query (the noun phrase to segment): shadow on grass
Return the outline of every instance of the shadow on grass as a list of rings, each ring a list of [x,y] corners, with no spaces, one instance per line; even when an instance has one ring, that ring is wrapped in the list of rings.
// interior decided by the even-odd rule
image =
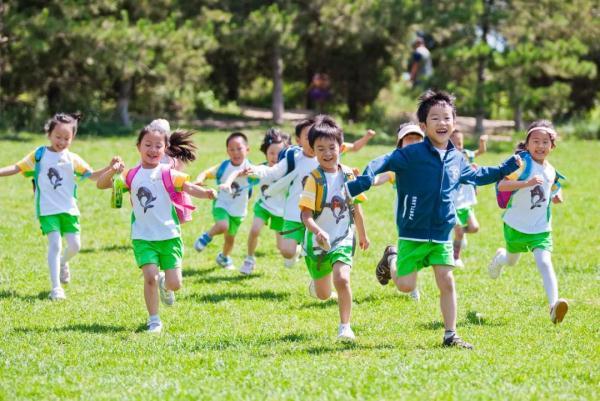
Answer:
[[[12,134],[0,134],[0,140],[4,141],[19,142],[30,142],[32,141],[34,137],[32,136],[24,136]]]
[[[318,355],[330,353],[334,353],[346,351],[351,350],[363,351],[364,350],[390,350],[395,348],[395,345],[391,344],[385,344],[371,345],[361,344],[360,341],[356,342],[343,342],[339,341],[332,345],[323,345],[294,351],[298,352],[298,351],[313,355]]]
[[[261,277],[263,275],[260,273],[256,274],[248,275],[237,274],[237,275],[222,276],[218,276],[204,277],[196,280],[197,283],[206,283],[213,284],[211,283],[232,282],[240,282],[257,278]]]
[[[329,299],[324,301],[313,298],[311,302],[306,302],[302,304],[297,308],[300,309],[310,308],[314,309],[325,309],[333,306],[337,306],[337,300],[335,299]]]
[[[183,277],[202,276],[209,274],[219,269],[217,267],[213,267],[209,269],[195,269],[183,268],[182,273]]]
[[[491,322],[487,320],[476,312],[474,311],[468,311],[465,319],[461,321],[457,322],[457,327],[461,327],[473,325],[479,325],[492,327],[496,327],[505,326],[506,322],[499,321]],[[421,324],[421,327],[427,330],[439,330],[444,329],[444,325],[442,321],[434,321],[430,322]]]
[[[268,291],[242,292],[227,292],[203,295],[195,294],[182,299],[186,300],[210,303],[217,303],[229,300],[261,300],[276,301],[280,302],[285,300],[290,297],[288,293],[277,292],[266,290]]]
[[[99,248],[85,248],[80,251],[80,253],[84,254],[89,253],[108,252],[115,251],[128,251],[132,249],[133,248],[129,245],[112,245],[108,246],[103,246]]]
[[[49,300],[49,291],[42,291],[35,295],[23,295],[19,294],[15,291],[10,291],[4,290],[0,292],[0,299],[17,299],[30,302],[32,301],[45,300]]]
[[[39,333],[50,332],[76,332],[96,334],[114,333],[128,331],[128,328],[121,326],[105,325],[97,323],[91,324],[76,324],[59,327],[25,327],[15,328],[14,331],[20,333],[30,333],[35,332]]]

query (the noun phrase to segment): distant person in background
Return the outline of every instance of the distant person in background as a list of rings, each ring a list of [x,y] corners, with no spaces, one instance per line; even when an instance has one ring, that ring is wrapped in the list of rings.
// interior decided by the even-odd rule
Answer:
[[[330,88],[331,84],[330,79],[328,75],[324,73],[315,73],[313,77],[308,89],[309,104],[310,108],[315,109],[318,113],[323,112],[324,108],[326,102],[330,100],[331,96]]]
[[[432,76],[433,70],[430,52],[425,45],[424,39],[418,36],[413,43],[413,51],[411,58],[409,70],[411,84],[412,82],[413,87],[425,85],[427,80]]]

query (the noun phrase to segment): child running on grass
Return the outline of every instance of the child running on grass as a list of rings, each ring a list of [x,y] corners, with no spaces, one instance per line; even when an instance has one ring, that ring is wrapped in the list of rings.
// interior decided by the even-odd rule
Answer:
[[[37,148],[16,164],[0,169],[0,176],[10,176],[20,172],[26,177],[33,177],[36,216],[39,221],[42,233],[48,237],[48,251],[47,260],[52,288],[49,297],[53,300],[61,300],[67,298],[61,284],[70,283],[69,261],[79,252],[81,246],[79,212],[77,205],[76,191],[77,185],[75,177],[86,178],[96,181],[105,171],[110,170],[110,165],[96,172],[77,154],[70,152],[69,148],[76,134],[81,115],[57,113],[44,126],[50,145]],[[67,246],[61,257],[62,237],[66,239]],[[116,162],[116,158],[110,162]]]
[[[248,201],[251,194],[252,183],[249,177],[245,175],[251,165],[247,158],[249,151],[248,140],[246,135],[240,132],[235,132],[226,137],[226,148],[229,159],[200,173],[196,180],[196,184],[203,185],[206,179],[216,179],[219,189],[212,211],[215,223],[210,229],[199,236],[194,244],[196,250],[201,253],[210,243],[216,235],[224,234],[224,244],[221,252],[217,256],[216,261],[218,265],[227,270],[234,270],[235,266],[230,255],[233,249],[236,234],[247,212]]]
[[[528,128],[525,142],[519,143],[523,164],[519,170],[508,176],[498,184],[498,190],[512,192],[503,217],[506,247],[498,249],[488,268],[490,277],[494,279],[498,278],[504,265],[512,266],[516,264],[522,252],[532,252],[543,281],[550,308],[550,319],[554,324],[562,322],[568,310],[568,304],[566,300],[558,297],[558,285],[551,258],[553,246],[550,203],[562,203],[562,194],[558,182],[559,174],[547,159],[550,153],[556,146],[557,134],[551,122],[546,120],[539,120],[532,123]]]
[[[479,224],[475,216],[473,208],[477,201],[476,187],[469,184],[460,184],[454,200],[457,218],[457,223],[454,229],[453,251],[456,267],[464,267],[464,263],[460,258],[460,253],[467,243],[466,236],[467,233],[476,233],[479,229]],[[470,164],[474,164],[475,158],[486,152],[487,148],[487,135],[481,135],[478,148],[475,152],[464,148],[464,138],[463,133],[459,130],[455,128],[450,138],[457,150],[461,152],[465,158]]]
[[[159,291],[161,301],[167,306],[172,306],[175,301],[174,292],[180,289],[182,284],[182,274],[181,269],[184,250],[181,238],[181,222],[172,199],[175,192],[184,192],[197,198],[214,199],[215,193],[210,189],[205,189],[189,183],[189,176],[161,162],[166,152],[176,158],[188,163],[195,160],[194,147],[190,138],[191,132],[177,130],[169,135],[162,129],[149,125],[141,130],[137,139],[137,146],[142,163],[124,173],[125,165],[120,161],[116,162],[111,169],[103,174],[96,185],[101,189],[111,188],[114,175],[120,173],[131,196],[132,210],[131,236],[134,254],[137,265],[143,272],[144,280],[144,297],[149,316],[146,330],[151,333],[161,333],[162,323],[159,316]]]
[[[280,233],[283,228],[283,210],[285,202],[285,194],[281,193],[271,196],[266,195],[265,193],[272,181],[268,179],[264,179],[259,182],[258,186],[260,189],[260,197],[254,206],[254,219],[249,233],[247,246],[248,252],[243,265],[240,269],[240,273],[248,275],[252,273],[256,265],[255,252],[258,242],[258,238],[263,227],[268,224],[271,229],[275,231],[276,240],[278,249],[281,248],[282,237]],[[267,130],[260,148],[265,155],[267,160],[265,165],[274,166],[278,161],[278,157],[281,151],[290,146],[290,137],[274,127]]]
[[[356,225],[360,248],[366,250],[370,244],[366,233],[362,211],[357,201],[348,195],[345,184],[349,180],[355,179],[351,169],[339,164],[340,151],[343,141],[342,129],[329,116],[318,116],[310,130],[309,137],[310,148],[314,149],[319,166],[307,176],[299,202],[303,224],[307,227],[304,243],[305,261],[312,280],[311,286],[319,299],[326,300],[332,296],[331,283],[333,274],[333,283],[337,291],[340,320],[338,339],[353,341],[355,336],[350,326],[350,318],[352,306],[352,293],[350,285],[350,273],[354,249],[354,226]]]
[[[399,237],[397,252],[391,247],[387,247],[380,262],[381,268],[387,270],[400,292],[410,292],[416,288],[418,271],[427,266],[432,266],[440,295],[440,305],[445,327],[443,345],[471,349],[472,345],[462,340],[456,333],[456,294],[453,273],[454,261],[450,234],[455,223],[455,213],[453,202],[456,190],[461,183],[482,185],[495,182],[518,168],[518,156],[513,156],[499,167],[492,167],[473,169],[451,143],[449,139],[454,127],[456,115],[453,97],[447,93],[428,90],[421,96],[417,114],[422,129],[426,135],[425,141],[389,153],[370,162],[362,176],[347,184],[351,196],[355,196],[370,188],[377,174],[388,171],[396,173],[398,204],[396,214]]]
[[[402,148],[413,144],[423,142],[425,135],[419,126],[413,123],[408,122],[400,125],[397,132],[397,143],[396,148]],[[396,175],[392,172],[388,171],[377,176],[373,185],[376,186],[389,182],[396,188]],[[375,271],[377,279],[381,285],[387,285],[391,278],[389,270],[384,268],[379,264],[378,264]],[[416,301],[420,300],[420,290],[416,287],[409,294],[412,299]],[[396,247],[390,245],[392,253],[392,260],[390,264],[394,266],[396,262],[395,255],[396,251]],[[397,206],[398,200],[395,196],[394,201],[394,211],[397,211]]]

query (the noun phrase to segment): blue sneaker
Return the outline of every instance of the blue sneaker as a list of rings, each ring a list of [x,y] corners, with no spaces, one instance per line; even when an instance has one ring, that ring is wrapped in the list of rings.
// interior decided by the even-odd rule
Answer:
[[[205,233],[198,237],[194,243],[194,248],[195,248],[197,252],[202,252],[208,245],[212,240],[212,239],[206,231]]]
[[[233,266],[233,261],[231,257],[227,256],[225,256],[221,253],[219,253],[216,258],[216,263],[223,268],[227,270],[234,270],[236,269],[234,265]]]

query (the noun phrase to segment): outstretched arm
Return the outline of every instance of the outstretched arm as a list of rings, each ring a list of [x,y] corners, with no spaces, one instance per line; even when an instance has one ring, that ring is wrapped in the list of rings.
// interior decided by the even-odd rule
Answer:
[[[485,135],[481,135],[479,141],[479,146],[474,155],[477,157],[483,154],[487,151],[487,147],[488,135],[484,134]]]
[[[118,162],[113,164],[110,168],[105,170],[98,178],[96,184],[98,189],[105,189],[112,188],[113,176],[118,173],[122,174],[125,168],[124,164],[122,162]]]
[[[367,133],[353,143],[345,143],[346,151],[358,152],[360,150],[376,135],[375,131],[371,129],[370,129],[366,132]]]
[[[528,180],[524,181],[505,179],[499,182],[498,187],[498,191],[514,191],[520,189],[534,186],[543,184],[543,179],[540,175],[536,175]]]
[[[194,197],[202,199],[207,199],[211,200],[216,198],[216,190],[209,188],[203,188],[197,185],[187,182],[183,183],[183,191]]]
[[[15,164],[16,165],[7,166],[5,167],[0,169],[0,177],[11,176],[17,174],[21,171],[19,167]]]
[[[497,167],[479,167],[475,169],[467,162],[463,158],[461,164],[461,173],[460,182],[479,186],[493,183],[498,181],[518,169],[522,163],[519,155],[513,155]]]
[[[363,175],[359,176],[354,180],[346,183],[350,196],[355,197],[361,193],[367,191],[373,185],[376,175],[388,171],[398,171],[404,168],[407,164],[406,156],[401,149],[397,149],[392,152],[372,160],[367,166],[363,172]]]
[[[97,170],[90,174],[88,178],[93,181],[96,181],[101,177],[108,171],[112,170],[112,166],[118,163],[123,163],[122,157],[118,156],[114,156],[111,160],[109,164],[105,167],[99,170]]]

